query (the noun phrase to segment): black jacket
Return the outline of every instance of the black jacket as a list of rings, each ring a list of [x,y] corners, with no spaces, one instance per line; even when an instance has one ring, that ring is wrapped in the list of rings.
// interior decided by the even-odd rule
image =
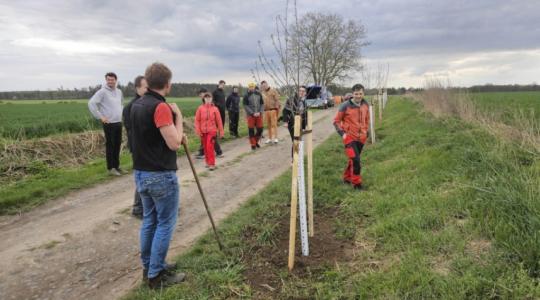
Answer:
[[[132,127],[130,115],[132,105],[140,96],[136,94],[136,95],[123,109],[122,115],[123,123],[125,127],[127,134],[127,145],[130,152],[132,152],[132,146],[131,129]]]
[[[212,94],[213,100],[214,105],[223,110],[224,110],[226,106],[226,102],[224,90],[219,88],[215,89]]]
[[[238,93],[231,93],[227,98],[226,103],[226,107],[228,111],[233,112],[239,112],[240,110],[240,97]]]

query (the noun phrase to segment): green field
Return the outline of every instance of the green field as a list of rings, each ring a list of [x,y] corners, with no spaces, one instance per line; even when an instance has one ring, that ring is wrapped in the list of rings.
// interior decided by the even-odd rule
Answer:
[[[512,125],[512,122],[515,121],[517,111],[522,111],[525,115],[534,117],[537,122],[540,122],[540,92],[494,92],[492,93],[472,93],[471,95],[478,108],[486,112],[493,112],[499,115],[502,121],[508,124]]]
[[[540,233],[540,158],[492,135],[482,128],[453,118],[437,119],[421,111],[421,106],[408,101],[389,101],[383,122],[377,125],[378,143],[366,148],[363,155],[363,171],[366,190],[358,192],[341,183],[341,174],[346,162],[341,142],[336,135],[316,149],[314,178],[316,237],[311,243],[312,256],[303,259],[297,256],[298,264],[292,273],[287,272],[287,242],[288,232],[290,171],[278,178],[222,223],[219,228],[226,250],[220,253],[211,234],[204,236],[185,254],[177,258],[181,271],[187,273],[187,282],[161,291],[151,291],[144,287],[136,289],[127,299],[429,299],[537,299],[540,295],[539,281]]]
[[[0,137],[14,139],[43,137],[55,134],[64,133],[70,133],[101,128],[101,124],[91,116],[87,104],[88,100],[49,100],[45,101],[31,100],[18,100],[16,101],[4,101],[0,102]],[[169,101],[177,103],[186,117],[193,116],[200,103],[199,97],[191,97],[187,98],[170,98]]]

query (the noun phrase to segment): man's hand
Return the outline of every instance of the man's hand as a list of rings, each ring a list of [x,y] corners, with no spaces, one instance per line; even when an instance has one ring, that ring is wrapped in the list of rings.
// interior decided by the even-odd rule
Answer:
[[[182,119],[182,114],[176,103],[170,103],[169,105],[174,113],[177,117],[178,118]]]
[[[109,122],[109,120],[105,117],[101,117],[101,122],[104,124],[108,124]]]
[[[345,132],[342,137],[344,141],[346,139],[347,135]]]
[[[261,113],[257,112],[253,114],[254,117],[258,117],[261,115],[259,114]]]
[[[182,144],[187,146],[188,144],[188,139],[186,135],[184,135],[182,139],[182,143],[181,141]]]

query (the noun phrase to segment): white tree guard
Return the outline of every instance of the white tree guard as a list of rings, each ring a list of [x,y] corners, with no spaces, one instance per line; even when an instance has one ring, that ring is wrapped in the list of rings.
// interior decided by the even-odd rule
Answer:
[[[305,186],[304,158],[304,142],[300,140],[299,144],[298,163],[298,181],[299,203],[300,232],[301,239],[302,255],[305,256],[309,256],[309,251],[307,223],[306,195]]]
[[[375,137],[374,120],[374,118],[373,105],[369,105],[369,109],[370,125],[370,133],[371,143],[374,144],[376,140]]]

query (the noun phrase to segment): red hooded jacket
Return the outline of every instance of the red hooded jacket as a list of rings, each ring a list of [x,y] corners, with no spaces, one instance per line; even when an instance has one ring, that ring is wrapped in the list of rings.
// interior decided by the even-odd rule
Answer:
[[[367,139],[370,119],[369,112],[369,105],[364,99],[358,104],[354,103],[352,99],[350,99],[340,105],[338,112],[334,119],[334,125],[337,131],[340,135],[347,134],[347,140],[352,141],[359,141],[364,145]]]
[[[223,137],[224,133],[221,117],[218,108],[212,104],[208,103],[200,106],[197,110],[195,116],[195,127],[196,133],[200,136],[206,133],[215,133],[222,137]]]

